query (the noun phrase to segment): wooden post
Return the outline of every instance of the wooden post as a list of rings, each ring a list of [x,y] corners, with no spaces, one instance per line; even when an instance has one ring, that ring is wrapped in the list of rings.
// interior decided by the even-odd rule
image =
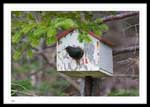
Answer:
[[[92,96],[100,96],[101,84],[102,80],[101,82],[101,78],[93,78],[92,81]]]
[[[87,76],[86,78],[85,76],[85,85],[84,89],[85,93],[85,96],[92,96],[92,89],[93,83],[92,85],[93,79],[91,76]]]
[[[90,76],[86,76],[88,77],[82,78],[80,86],[81,86],[80,92],[81,94],[81,96],[100,96],[100,86],[101,82],[100,84],[101,80],[100,78],[94,78]]]

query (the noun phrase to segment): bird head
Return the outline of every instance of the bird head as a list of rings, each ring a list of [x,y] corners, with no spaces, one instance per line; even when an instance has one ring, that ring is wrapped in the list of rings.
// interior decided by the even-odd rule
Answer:
[[[65,49],[66,51],[72,48],[71,46],[67,46]]]

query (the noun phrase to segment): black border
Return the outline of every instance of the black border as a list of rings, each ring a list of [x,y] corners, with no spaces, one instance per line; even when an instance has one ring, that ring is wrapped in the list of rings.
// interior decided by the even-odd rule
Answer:
[[[2,0],[4,4],[5,3],[146,3],[150,0],[117,0],[119,1],[115,0]]]
[[[1,32],[2,32],[2,36],[1,34],[2,39],[0,40],[3,40],[4,32],[3,33],[4,29],[4,21],[3,23],[4,19],[3,16],[4,14],[3,12],[4,6],[3,6],[6,2],[6,4],[9,3],[31,3],[29,4],[34,3],[49,3],[48,1],[51,1],[52,4],[53,3],[58,3],[57,1],[59,0],[53,0],[55,1],[47,0],[40,0],[40,2],[36,0],[4,0],[0,7],[1,9],[2,16],[1,17],[1,28],[3,28]],[[103,1],[99,0],[95,1],[97,0],[92,0],[92,2],[85,2],[88,3],[100,3],[97,1],[101,1],[101,3],[107,3],[116,4],[123,3],[127,4],[131,2],[132,3],[135,3],[133,2],[130,1],[130,2],[126,0],[120,0],[122,1],[117,3],[110,1],[112,0],[105,0]],[[4,58],[4,48],[0,48],[0,52],[3,54],[0,54],[3,61],[0,65],[2,66],[3,71],[1,71],[1,76],[3,76],[3,78],[0,78],[2,83],[2,86],[5,84],[3,84],[4,80],[3,82],[4,76],[3,74],[4,70],[4,64],[3,66]],[[147,29],[148,30],[146,31],[149,31],[148,26],[148,22],[150,18],[148,16],[149,16],[148,13],[149,6],[150,4],[146,3],[149,1],[147,0],[140,0],[142,1],[137,3],[140,4],[142,3],[147,4]],[[77,2],[77,0],[60,0],[59,4],[60,3],[66,3],[67,1],[67,4],[72,3],[86,3],[84,2],[83,2],[80,0],[80,2]],[[150,77],[148,79],[148,73],[150,72],[147,72],[147,94],[149,94],[149,91],[148,80]],[[3,86],[1,89],[1,92],[2,98],[4,98],[3,91],[4,91],[3,88]],[[147,95],[147,104],[150,104],[148,98],[150,98],[150,95]],[[80,105],[94,105],[92,104],[86,104],[82,103],[84,104],[77,104]],[[96,105],[107,105],[107,104],[93,104]],[[3,47],[3,42],[4,41],[0,42],[2,47]],[[55,105],[53,104],[44,104],[45,105]],[[2,99],[2,104],[3,104],[5,103],[4,102]],[[26,104],[29,105],[36,105],[34,104]],[[61,104],[55,104],[57,105],[63,105]],[[5,104],[6,105],[12,105],[10,104]],[[18,105],[23,105],[21,104],[17,104]],[[66,104],[69,105],[73,105],[71,104]],[[116,104],[119,105],[123,105],[121,104]],[[134,105],[138,105],[136,104],[131,104]],[[146,105],[144,104],[139,104],[142,105]],[[39,104],[39,105],[43,105],[43,104]],[[109,104],[108,105],[112,105],[113,104]],[[124,105],[128,105],[130,104],[126,104]],[[148,36],[147,35],[147,39],[148,39]],[[17,105],[15,104],[13,104],[13,105]],[[132,0],[135,1],[137,0]],[[31,2],[26,2],[29,1]],[[148,32],[147,32],[147,34],[148,35]],[[147,51],[148,53],[148,48]],[[147,58],[148,60],[148,55]],[[7,72],[6,70],[5,72]],[[147,42],[148,44],[148,41]]]

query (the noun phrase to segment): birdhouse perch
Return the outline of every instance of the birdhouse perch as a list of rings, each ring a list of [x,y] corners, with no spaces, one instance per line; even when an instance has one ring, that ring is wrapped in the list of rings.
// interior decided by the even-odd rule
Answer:
[[[84,42],[80,43],[78,40],[78,36],[79,34],[78,30],[70,29],[72,30],[65,31],[57,36],[58,39],[57,44],[57,71],[64,73],[70,76],[77,77],[81,77],[90,76],[95,77],[108,76],[112,76],[113,72],[113,68],[112,51],[112,47],[111,49],[112,44],[111,42],[101,37],[97,36],[92,32],[89,32],[88,37],[89,35],[92,40],[90,43],[86,43]]]

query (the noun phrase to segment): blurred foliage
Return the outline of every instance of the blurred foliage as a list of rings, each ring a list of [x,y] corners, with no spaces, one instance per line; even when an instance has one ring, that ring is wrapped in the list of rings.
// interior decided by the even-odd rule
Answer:
[[[139,90],[137,89],[131,89],[125,90],[121,89],[123,90],[119,89],[121,90],[114,90],[109,93],[108,96],[138,96],[139,94]]]
[[[29,63],[24,63],[16,62],[18,63],[13,63],[12,75],[11,88],[11,95],[14,96],[32,96],[36,95],[41,96],[49,96],[47,95],[56,96],[64,96],[68,94],[64,91],[70,86],[70,83],[66,80],[60,77],[59,76],[55,69],[52,68],[48,66],[41,65],[40,62],[41,61],[34,60],[36,61],[32,61]],[[33,76],[34,78],[36,80],[33,80]],[[34,84],[32,83],[35,82]],[[41,68],[42,66],[42,70]],[[44,77],[44,81],[43,79]]]
[[[88,32],[93,31],[96,35],[101,36],[103,32],[107,31],[108,30],[108,26],[102,23],[102,21],[100,18],[96,19],[93,19],[93,13],[91,12],[84,11],[82,12],[78,11],[74,12],[70,11],[70,12],[59,12],[50,11],[52,12],[42,11],[12,11],[11,14],[11,26],[12,42],[13,47],[14,45],[13,53],[13,57],[11,57],[15,60],[21,59],[22,57],[22,53],[26,53],[25,55],[29,57],[29,58],[33,57],[34,51],[33,53],[32,48],[39,47],[42,39],[46,40],[46,45],[50,45],[56,42],[57,40],[56,36],[58,32],[58,31],[62,30],[75,29],[79,29],[79,34],[78,38],[80,42],[91,42],[91,38],[88,36],[87,35]]]
[[[51,92],[53,96],[62,96],[66,95],[65,90],[66,89],[67,89],[69,85],[70,85],[68,81],[62,79],[58,79],[56,80],[52,83],[51,84],[47,82],[42,82],[39,87],[38,90],[40,95],[48,95],[49,92]]]
[[[17,67],[12,66],[14,67],[12,67],[13,71],[16,71],[13,73],[20,73],[31,72],[31,70],[38,70],[41,66],[38,62],[34,62],[31,64],[30,64],[27,62],[23,64],[14,63],[18,65]]]
[[[11,95],[14,96],[21,94],[24,95],[25,93],[25,96],[27,92],[28,94],[32,88],[31,82],[28,80],[15,80],[11,82]]]
[[[52,88],[53,90],[52,89],[53,93],[57,96],[61,96],[66,94],[65,93],[61,91],[65,91],[67,88],[67,86],[68,88],[70,84],[69,83],[69,82],[63,79],[58,79],[52,84]],[[56,89],[57,89],[57,90],[56,91]]]

